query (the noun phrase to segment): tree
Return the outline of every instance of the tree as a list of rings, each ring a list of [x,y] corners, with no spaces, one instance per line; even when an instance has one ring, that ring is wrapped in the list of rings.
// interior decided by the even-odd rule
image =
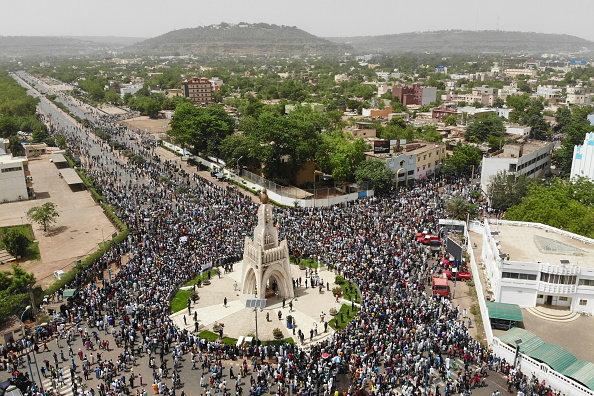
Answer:
[[[57,134],[55,137],[55,141],[58,148],[59,147],[61,149],[66,149],[67,147],[67,141],[65,136],[61,134]]]
[[[459,220],[473,219],[477,215],[478,211],[476,205],[472,204],[461,197],[454,197],[447,201],[446,209],[452,218]]]
[[[456,126],[457,124],[457,118],[453,115],[451,115],[447,117],[446,118],[444,121],[445,125],[450,126]]]
[[[2,238],[2,242],[6,249],[8,253],[14,256],[23,256],[27,249],[30,245],[32,243],[30,239],[26,236],[19,230],[15,228],[13,228],[6,232]]]
[[[187,102],[179,103],[171,122],[171,129],[168,133],[175,141],[183,147],[191,147],[195,153],[201,152],[210,155],[219,155],[221,143],[225,138],[233,133],[235,124],[233,120],[220,105],[211,105],[205,108],[197,108],[191,103]]]
[[[574,233],[589,237],[594,237],[594,210],[592,204],[592,198],[587,195],[594,190],[592,182],[584,180],[573,181],[568,183],[564,180],[556,178],[547,183],[532,183],[528,189],[528,193],[519,205],[510,207],[506,213],[505,218],[511,220],[534,222],[542,223]]]
[[[494,114],[490,114],[479,118],[467,126],[465,134],[465,139],[468,141],[483,142],[487,140],[489,136],[504,136],[505,132],[505,128],[502,119],[498,116]]]
[[[529,178],[525,175],[518,175],[502,171],[491,177],[487,192],[490,202],[490,206],[496,209],[505,211],[512,206],[520,204],[522,199],[528,193]]]
[[[358,185],[361,186],[366,182],[370,182],[373,189],[379,192],[386,191],[389,187],[395,174],[385,166],[387,165],[382,161],[378,159],[373,159],[364,161],[357,167],[354,174]]]
[[[105,101],[108,103],[117,104],[121,103],[122,99],[121,99],[120,95],[113,91],[110,90],[105,93]]]
[[[470,175],[473,166],[478,166],[482,158],[481,152],[478,148],[466,145],[463,145],[459,142],[455,148],[453,155],[452,155],[444,160],[444,165],[442,172],[447,175],[460,175],[465,174]]]
[[[56,218],[60,215],[57,213],[55,204],[51,202],[45,202],[42,206],[38,207],[38,206],[32,208],[27,211],[28,218],[42,226],[45,233],[47,229],[51,224],[56,222]]]

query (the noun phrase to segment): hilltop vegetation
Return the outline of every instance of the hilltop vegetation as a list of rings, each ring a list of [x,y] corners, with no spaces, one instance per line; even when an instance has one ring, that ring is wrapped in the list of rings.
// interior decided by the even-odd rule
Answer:
[[[284,26],[262,23],[249,24],[245,23],[233,24],[222,23],[217,25],[176,30],[138,43],[127,48],[128,52],[140,54],[173,55],[213,54],[262,55],[279,55],[318,54],[339,53],[349,49],[348,46],[333,43],[325,39],[320,38],[295,27]]]
[[[468,54],[487,53],[496,53],[508,55],[515,54],[533,54],[552,53],[575,54],[588,51],[594,53],[594,42],[568,35],[519,32],[446,30],[446,31],[419,32],[377,36],[337,37],[327,38],[332,42],[351,45],[355,51],[389,53],[432,53],[449,54],[464,53]]]

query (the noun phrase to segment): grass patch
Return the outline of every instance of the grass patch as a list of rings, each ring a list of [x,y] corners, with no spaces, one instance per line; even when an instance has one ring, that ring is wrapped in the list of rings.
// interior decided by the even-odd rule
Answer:
[[[174,312],[178,312],[184,309],[187,309],[187,302],[190,297],[191,290],[179,290],[174,297],[171,303],[171,310]]]
[[[361,297],[359,293],[357,288],[349,281],[348,283],[346,282],[340,285],[341,288],[343,293],[343,297],[344,299],[349,301],[353,301],[356,303],[360,303],[361,301]]]
[[[201,279],[202,283],[203,282],[208,279],[208,272],[206,272],[200,275],[199,275],[192,280],[188,281],[184,286],[190,286],[197,285]],[[216,274],[216,269],[212,269],[211,268],[210,273],[211,278],[212,278],[217,275]]]
[[[219,337],[219,335],[213,332],[206,330],[201,332],[200,331],[199,336],[202,338],[204,338],[210,341],[216,341]]]
[[[299,266],[300,265],[305,266],[305,267],[317,269],[318,267],[318,263],[311,259],[301,259]],[[290,261],[290,262],[294,263],[298,263],[297,262],[294,256],[291,256]]]
[[[359,310],[359,308],[355,306],[352,310],[349,305],[343,304],[335,317],[331,320],[330,320],[329,324],[333,329],[338,330],[342,329],[347,326],[356,315]],[[340,314],[343,313],[343,321],[340,321]]]
[[[31,226],[28,224],[24,225],[11,227],[0,228],[0,249],[5,249],[3,242],[2,244],[2,239],[7,232],[13,229],[17,230],[22,234],[26,236],[30,241],[34,241],[35,237]],[[25,252],[22,257],[23,260],[33,260],[37,261],[41,260],[38,242],[32,242]]]

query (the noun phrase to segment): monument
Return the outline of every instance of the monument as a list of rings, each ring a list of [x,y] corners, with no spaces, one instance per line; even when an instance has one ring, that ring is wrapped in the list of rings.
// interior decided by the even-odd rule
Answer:
[[[253,238],[245,237],[242,272],[242,293],[254,295],[258,300],[274,295],[282,298],[293,299],[294,295],[289,258],[289,252],[286,239],[279,243],[278,238],[278,233],[273,220],[273,208],[268,202],[267,192],[264,188],[260,198],[261,202],[258,212],[258,223],[255,229]]]

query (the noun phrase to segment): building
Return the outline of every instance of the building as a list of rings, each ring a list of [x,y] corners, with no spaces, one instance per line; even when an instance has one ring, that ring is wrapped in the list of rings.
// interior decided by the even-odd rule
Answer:
[[[498,173],[503,171],[517,174],[518,175],[526,175],[531,178],[541,177],[546,172],[550,170],[553,149],[555,143],[530,140],[523,141],[525,142],[504,145],[502,149],[488,156],[483,158],[481,166],[481,185],[484,191],[487,191],[487,187],[490,183],[490,179]]]
[[[586,135],[583,145],[578,145],[574,146],[571,171],[571,178],[578,177],[586,177],[593,181],[594,181],[594,132],[591,132]]]
[[[456,108],[442,104],[441,106],[434,108],[432,108],[432,118],[437,119],[444,121],[447,117],[452,116],[457,117],[458,113],[456,109]]]
[[[394,180],[398,180],[400,182],[413,179],[420,180],[434,175],[441,167],[446,155],[445,144],[439,143],[422,142],[390,141],[390,153],[374,153],[373,151],[365,153],[367,159],[380,159],[386,163],[386,167],[393,172],[395,176]]]
[[[412,84],[404,87],[392,87],[392,97],[398,97],[401,103],[405,105],[416,105],[423,106],[435,102],[437,97],[437,87],[427,87],[416,84]]]
[[[482,256],[488,282],[487,295],[492,301],[517,304],[521,307],[534,307],[538,305],[553,306],[557,308],[590,313],[594,313],[594,240],[538,223],[513,222],[489,219],[482,224]]]
[[[389,106],[382,109],[376,108],[362,109],[362,115],[366,117],[381,117],[388,118],[389,115],[392,114],[393,108]]]
[[[202,106],[214,103],[214,97],[213,95],[214,91],[211,83],[208,78],[200,77],[193,77],[186,81],[182,82],[182,88],[184,97],[188,99],[192,100],[195,106]]]
[[[19,201],[28,199],[32,192],[32,183],[27,158],[23,157],[14,157],[8,152],[7,148],[9,143],[8,139],[2,139],[0,142],[0,203]]]

